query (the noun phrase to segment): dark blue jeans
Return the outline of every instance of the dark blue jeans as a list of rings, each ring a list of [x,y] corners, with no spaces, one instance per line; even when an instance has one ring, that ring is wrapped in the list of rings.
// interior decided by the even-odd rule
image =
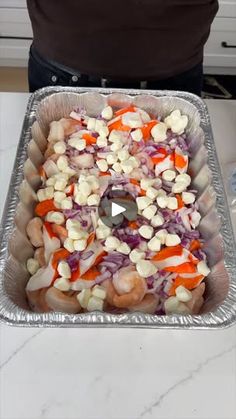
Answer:
[[[41,57],[34,48],[31,48],[29,57],[28,72],[29,92],[33,92],[38,89],[43,87],[59,85],[62,86],[89,87],[101,87],[101,79],[86,75],[80,74],[79,71],[75,71],[62,66],[57,67],[56,63],[50,62]],[[147,89],[156,90],[177,90],[190,92],[195,94],[201,96],[203,77],[203,71],[202,62],[192,69],[173,77],[164,80],[152,81],[148,81],[146,87]],[[110,88],[140,88],[140,82],[126,82],[126,83],[108,80],[106,86]]]

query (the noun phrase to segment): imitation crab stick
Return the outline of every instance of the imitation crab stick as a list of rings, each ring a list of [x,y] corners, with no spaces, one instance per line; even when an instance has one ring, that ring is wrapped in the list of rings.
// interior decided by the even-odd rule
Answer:
[[[152,160],[155,165],[155,175],[158,176],[164,171],[166,170],[173,169],[174,167],[174,160],[173,153],[165,157],[157,157],[157,159],[154,155],[152,158]]]
[[[108,125],[108,128],[111,133],[112,130],[125,131],[129,131],[132,129],[128,126],[123,124],[120,116],[119,118],[112,123]]]
[[[56,232],[55,232],[52,224],[48,222],[44,222],[44,226],[50,238],[56,237],[57,239],[58,237],[58,236]]]
[[[175,161],[175,166],[176,170],[180,173],[186,173],[188,168],[188,155],[185,155],[179,147],[176,147],[174,159]]]
[[[91,232],[87,240],[87,247],[90,243],[91,245],[94,241],[96,236],[95,232]]]
[[[54,200],[52,199],[48,199],[38,203],[35,208],[35,214],[40,217],[44,217],[48,212],[53,211],[58,211],[58,209],[54,204]]]
[[[136,221],[131,221],[128,223],[128,227],[134,230],[137,230],[138,229],[138,225]]]
[[[146,140],[148,140],[151,136],[151,131],[154,126],[158,124],[158,121],[157,120],[153,120],[145,124],[144,125],[141,129],[143,135],[143,139]]]
[[[176,197],[178,205],[178,209],[176,210],[178,210],[184,207],[184,203],[181,197],[181,195],[177,194],[176,193]]]
[[[96,144],[96,140],[97,141],[95,137],[94,137],[90,134],[84,133],[86,134],[83,134],[82,138],[86,141],[86,145],[91,145]]]
[[[54,224],[52,224],[52,230],[60,239],[64,244],[65,239],[68,237],[68,232],[66,228],[60,225]]]
[[[196,268],[194,264],[189,262],[187,262],[174,266],[167,266],[163,268],[165,270],[169,272],[182,273],[194,273],[196,272]]]
[[[194,241],[193,239],[190,245],[190,249],[189,247],[190,252],[192,252],[201,248],[202,246],[201,242],[199,240],[195,239]]]
[[[90,269],[85,273],[81,276],[81,279],[89,281],[96,279],[97,276],[101,274],[100,273],[95,267],[93,267]]]
[[[183,247],[180,245],[176,245],[178,246],[166,247],[164,248],[155,255],[152,259],[152,260],[157,261],[161,261],[174,256],[181,256],[183,252]]]
[[[117,116],[120,116],[128,112],[136,112],[136,108],[135,107],[131,105],[131,106],[126,107],[119,110],[115,112],[116,117]]]
[[[54,252],[54,253],[52,257],[52,262],[51,262],[54,269],[56,270],[58,266],[58,262],[59,264],[60,260],[62,260],[66,259],[70,254],[71,253],[67,250],[63,248],[61,248]]]
[[[175,291],[177,287],[181,285],[190,290],[194,289],[195,288],[201,283],[204,278],[204,276],[202,275],[198,275],[191,278],[185,278],[181,276],[177,276],[172,286],[169,291],[169,295],[175,295]]]
[[[163,249],[155,255],[152,259],[155,263],[157,265],[158,269],[162,269],[170,272],[183,273],[196,273],[196,266],[198,259],[191,254],[188,250],[184,248],[180,245],[176,245],[178,246],[167,247]]]

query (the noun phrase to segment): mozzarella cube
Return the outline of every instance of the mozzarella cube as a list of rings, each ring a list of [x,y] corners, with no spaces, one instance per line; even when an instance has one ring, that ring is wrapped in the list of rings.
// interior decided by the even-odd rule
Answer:
[[[106,138],[109,134],[109,130],[107,126],[101,126],[103,127],[99,128],[97,132],[98,132],[100,137],[102,137]]]
[[[112,166],[112,168],[115,172],[120,173],[122,172],[122,168],[121,164],[117,162],[118,163],[114,163]]]
[[[110,250],[116,250],[121,243],[120,240],[115,237],[111,236],[110,236],[106,238],[105,244],[106,248]]]
[[[93,131],[95,130],[96,120],[97,119],[89,117],[88,120],[87,124],[87,128],[89,131]]]
[[[87,200],[87,205],[92,206],[98,206],[100,202],[100,196],[97,194],[93,194],[89,196]]]
[[[128,159],[130,156],[129,152],[127,152],[129,151],[123,148],[122,150],[118,151],[118,159],[122,162],[128,160]]]
[[[39,202],[41,202],[47,199],[46,197],[45,190],[43,189],[39,189],[37,192],[37,197]]]
[[[155,252],[160,251],[161,247],[161,242],[158,238],[154,236],[148,243],[148,249]]]
[[[164,306],[166,314],[176,313],[179,306],[179,301],[176,296],[171,296],[173,297],[169,297],[164,303]]]
[[[135,157],[133,156],[131,156],[130,158],[129,156],[128,163],[132,165],[133,168],[138,168],[140,164],[139,160]]]
[[[64,172],[64,171],[68,166],[68,160],[66,156],[65,155],[62,155],[58,158],[57,162],[57,166],[60,171]]]
[[[96,311],[103,311],[104,300],[101,299],[93,296],[89,299],[87,307],[87,309],[89,312]]]
[[[205,276],[205,277],[209,275],[210,271],[210,270],[205,261],[200,261],[197,265],[197,270],[199,274]]]
[[[172,187],[172,192],[175,193],[181,193],[186,190],[187,186],[188,185],[184,182],[176,182]]]
[[[59,179],[58,181],[57,179],[54,186],[55,190],[60,191],[64,191],[65,187],[66,189],[67,184],[67,180],[63,179]]]
[[[143,133],[142,133],[141,129],[138,129],[134,130],[132,133],[131,131],[131,136],[133,140],[133,141],[138,142],[140,142],[141,141],[143,137]]]
[[[79,185],[79,190],[83,195],[88,196],[91,194],[92,190],[91,186],[88,182],[84,181],[85,182],[81,182]]]
[[[159,207],[163,209],[167,207],[168,203],[168,197],[164,196],[158,196],[156,200],[157,203]]]
[[[112,165],[117,162],[118,158],[118,156],[114,153],[110,153],[112,154],[108,154],[106,158],[108,164],[111,165]]]
[[[70,140],[69,138],[68,144],[72,147],[78,150],[79,151],[81,151],[85,149],[86,147],[86,141],[85,139],[77,138],[71,138]]]
[[[103,240],[107,238],[111,233],[111,228],[108,227],[104,225],[105,226],[101,226],[96,229],[96,236],[98,240]]]
[[[87,245],[87,240],[85,239],[77,239],[79,240],[74,240],[74,247],[76,251],[82,251],[86,249]]]
[[[111,151],[116,152],[120,150],[120,148],[121,150],[123,145],[122,141],[119,142],[117,141],[113,143],[110,147]]]
[[[163,142],[167,137],[167,127],[165,123],[161,122],[157,123],[159,124],[154,125],[154,126],[151,130],[151,134],[154,139],[155,142]]]
[[[194,203],[196,198],[194,194],[190,192],[183,192],[182,194],[182,198],[183,202],[187,205],[192,204]]]
[[[65,193],[60,191],[56,191],[54,194],[54,199],[57,203],[61,203],[65,198],[66,200],[66,195]]]
[[[142,215],[149,220],[151,220],[153,218],[157,211],[157,207],[155,205],[151,205],[149,206],[143,210]]]
[[[26,266],[28,271],[31,275],[34,275],[38,270],[40,268],[39,263],[36,259],[32,258],[28,258]]]
[[[112,130],[109,136],[109,140],[110,142],[114,142],[122,140],[122,136],[121,132],[116,130]]]
[[[166,181],[172,182],[176,177],[176,172],[173,170],[165,170],[162,174],[162,178]]]
[[[196,228],[199,224],[201,219],[201,215],[198,211],[194,211],[190,216],[190,223],[193,228]]]
[[[142,259],[136,263],[136,268],[140,276],[144,278],[148,278],[148,277],[153,275],[157,273],[158,269],[157,268],[151,261]]]
[[[157,214],[153,217],[152,217],[151,221],[151,225],[154,227],[158,227],[164,224],[165,221],[163,217],[161,216],[163,215]]]
[[[117,248],[116,250],[120,253],[127,255],[129,254],[131,250],[128,244],[124,242],[122,242]]]
[[[144,225],[140,227],[138,231],[139,231],[139,233],[143,238],[147,239],[151,239],[153,235],[154,230],[152,226],[146,225]]]
[[[158,196],[167,196],[167,194],[165,190],[161,189],[159,189],[158,192]]]
[[[77,220],[71,219],[67,219],[66,224],[66,228],[69,229],[73,227],[74,228],[80,229],[81,227],[81,223]]]
[[[106,296],[106,289],[104,287],[97,285],[95,285],[92,290],[92,295],[95,297],[99,298],[103,300],[105,300]]]
[[[180,135],[182,134],[187,126],[188,122],[188,117],[185,115],[181,115],[181,113],[179,109],[175,110],[168,116],[164,120],[168,127],[169,128],[171,128],[172,132],[177,134]]]
[[[71,197],[69,197],[65,198],[62,202],[61,200],[61,209],[65,210],[66,209],[72,209],[73,207],[73,202]]]
[[[68,228],[68,236],[70,239],[77,240],[81,239],[81,231],[80,227],[74,226],[72,226]]]
[[[147,188],[146,192],[146,196],[153,200],[158,196],[158,190],[153,187],[151,187],[151,186]]]
[[[85,309],[87,309],[87,306],[90,298],[92,294],[91,295],[91,290],[89,289],[84,289],[78,294],[77,295],[77,299],[80,304],[81,307]]]
[[[177,176],[175,180],[177,182],[185,183],[188,187],[191,183],[191,177],[186,173],[182,174],[177,175]]]
[[[130,252],[129,257],[131,261],[131,262],[136,263],[140,260],[145,258],[145,253],[143,251],[136,249],[134,249]]]
[[[96,162],[98,167],[100,171],[105,172],[108,170],[108,164],[106,160],[104,159],[100,159],[102,160],[97,160],[97,162]]]
[[[89,176],[88,175],[87,180],[91,186],[93,192],[94,192],[98,189],[99,189],[100,186],[99,181],[96,177],[92,175],[93,176]]]
[[[64,154],[66,150],[66,145],[64,141],[59,141],[55,143],[54,146],[54,150],[56,154]]]
[[[152,199],[148,198],[150,197],[137,197],[136,200],[137,205],[138,209],[142,211],[143,210],[149,206],[151,203],[152,205]]]
[[[60,261],[58,264],[57,270],[60,276],[64,277],[65,278],[71,278],[71,270],[69,264],[65,261]]]
[[[112,119],[113,115],[113,110],[111,106],[106,106],[101,113],[102,118],[108,120]]]
[[[60,277],[56,279],[53,285],[53,286],[61,291],[69,291],[70,289],[70,285],[71,285],[70,281],[66,278],[62,277]]]
[[[123,173],[130,174],[133,170],[134,169],[132,164],[127,160],[122,162],[121,161],[121,166],[123,171],[125,172]]]
[[[155,183],[156,179],[152,179],[144,178],[146,179],[141,179],[140,185],[142,189],[143,189],[147,191],[149,187],[150,187]]]
[[[56,178],[53,176],[52,176],[48,178],[45,183],[46,183],[46,186],[54,186],[56,181]]]
[[[178,208],[178,202],[176,198],[174,197],[169,197],[168,199],[167,208],[173,210],[179,209]]]
[[[52,199],[54,196],[54,188],[53,186],[49,186],[45,188],[44,191],[46,199]]]
[[[131,128],[139,128],[143,126],[143,123],[141,118],[139,114],[140,113],[132,112],[127,112],[122,115],[122,123],[125,125],[130,127]]]
[[[86,205],[87,203],[87,196],[82,193],[83,192],[78,192],[75,196],[74,201],[79,205]]]
[[[101,134],[103,132],[102,130],[103,128],[107,128],[104,121],[102,120],[100,120],[96,119],[95,125],[95,129],[94,130],[98,133],[100,133],[101,130]],[[104,136],[109,135],[107,134],[103,135],[103,133],[102,136]],[[109,133],[109,131],[107,132]]]
[[[68,166],[65,170],[64,173],[69,175],[69,177],[74,176],[76,174],[76,170],[75,170]]]
[[[168,233],[166,229],[161,229],[163,230],[159,230],[155,235],[161,242],[162,245],[164,245],[166,241],[166,236],[167,238]]]
[[[171,246],[175,246],[181,243],[181,241],[180,237],[176,234],[167,234],[165,242],[166,246],[170,247]]]
[[[108,142],[106,137],[99,136],[97,139],[96,144],[99,148],[107,147]]]
[[[176,295],[176,296],[180,302],[187,302],[191,300],[192,299],[192,295],[191,291],[190,291],[183,286],[182,287],[181,285],[177,287],[175,291]]]
[[[75,251],[74,244],[74,240],[70,238],[66,238],[63,245],[65,249],[69,251],[71,253],[73,253]]]
[[[48,212],[45,218],[46,220],[47,221],[51,223],[56,223],[54,224],[60,225],[64,224],[65,218],[63,213],[55,211],[51,211],[49,212]]]

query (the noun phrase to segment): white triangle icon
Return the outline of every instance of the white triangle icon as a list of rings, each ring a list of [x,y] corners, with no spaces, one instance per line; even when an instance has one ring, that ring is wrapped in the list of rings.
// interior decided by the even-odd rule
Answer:
[[[112,201],[111,210],[111,216],[113,217],[118,215],[126,211],[126,207],[125,209],[124,207],[113,202]]]

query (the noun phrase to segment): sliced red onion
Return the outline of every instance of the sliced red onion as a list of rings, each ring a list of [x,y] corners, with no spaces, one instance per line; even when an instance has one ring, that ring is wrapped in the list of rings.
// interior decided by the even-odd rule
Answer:
[[[66,260],[69,265],[72,272],[76,270],[78,267],[78,263],[81,257],[81,252],[75,252],[69,256]]]
[[[112,277],[112,273],[110,271],[106,270],[106,271],[101,274],[102,275],[97,276],[95,282],[96,284],[100,284],[107,279],[110,279]]]
[[[86,252],[82,252],[81,255],[81,259],[84,260],[88,259],[89,258],[93,255],[94,252],[92,251],[88,251]]]

